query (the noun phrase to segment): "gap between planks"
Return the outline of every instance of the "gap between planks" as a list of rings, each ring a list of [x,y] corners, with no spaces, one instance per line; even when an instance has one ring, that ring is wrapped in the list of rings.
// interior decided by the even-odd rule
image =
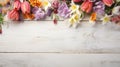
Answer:
[[[42,54],[120,54],[120,52],[0,52],[0,54],[5,53],[30,53],[37,54],[35,53]]]

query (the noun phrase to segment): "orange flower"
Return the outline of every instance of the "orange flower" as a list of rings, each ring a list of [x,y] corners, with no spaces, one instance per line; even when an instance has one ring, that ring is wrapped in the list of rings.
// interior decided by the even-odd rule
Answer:
[[[90,21],[89,19],[90,22],[95,22],[96,20],[96,14],[97,13],[93,12],[90,17]]]
[[[37,6],[38,7],[42,7],[42,1],[38,0],[29,0],[30,4],[34,7]]]
[[[11,1],[9,0],[0,0],[0,5],[4,6]]]
[[[23,14],[24,18],[24,19],[28,19],[33,20],[34,18],[34,14],[26,13],[27,14]]]
[[[95,12],[91,14],[90,20],[95,21],[96,19],[96,13]]]

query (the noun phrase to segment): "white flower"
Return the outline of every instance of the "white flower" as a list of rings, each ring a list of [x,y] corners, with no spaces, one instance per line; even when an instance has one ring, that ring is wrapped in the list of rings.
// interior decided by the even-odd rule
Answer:
[[[109,22],[110,22],[110,16],[108,15],[106,15],[101,19],[103,24],[105,24]]]
[[[117,6],[113,8],[112,13],[115,15],[120,15],[120,6]]]

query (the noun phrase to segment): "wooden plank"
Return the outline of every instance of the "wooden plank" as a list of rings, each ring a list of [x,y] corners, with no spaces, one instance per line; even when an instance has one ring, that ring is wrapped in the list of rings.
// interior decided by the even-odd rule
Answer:
[[[0,53],[0,67],[120,67],[120,54],[42,54],[36,53],[37,54],[28,53],[30,54],[26,53],[21,53],[15,54],[17,53],[13,54],[15,53],[11,54],[12,53],[3,54],[5,53]]]
[[[82,23],[77,29],[73,28],[69,28],[68,25],[69,25],[67,21],[59,21],[57,25],[54,25],[52,21],[26,21],[23,23],[18,24],[14,24],[10,23],[9,25],[4,25],[3,28],[3,33],[4,34],[0,35],[0,52],[43,52],[48,52],[52,53],[56,52],[61,53],[120,53],[120,30],[120,26],[115,25],[110,23],[105,25],[98,24],[94,25],[90,24],[87,22]]]

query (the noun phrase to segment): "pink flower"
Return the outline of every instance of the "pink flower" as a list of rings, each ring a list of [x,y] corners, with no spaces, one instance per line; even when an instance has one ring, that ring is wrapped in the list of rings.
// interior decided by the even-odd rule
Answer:
[[[116,23],[120,22],[120,15],[116,15],[111,17],[111,21]]]
[[[0,29],[0,34],[2,34],[2,29]]]
[[[81,6],[81,9],[86,12],[89,13],[91,12],[93,6],[93,2],[85,1],[84,1]]]
[[[59,1],[58,0],[54,0],[52,3],[52,7],[56,9],[59,7]]]
[[[18,0],[15,0],[14,3],[14,9],[20,10],[21,4],[22,3]]]
[[[101,0],[105,3],[104,4],[110,7],[114,2],[114,0]]]
[[[2,26],[0,24],[0,34],[2,34]]]
[[[81,0],[73,0],[73,2],[81,2]]]
[[[24,1],[26,2],[21,3],[21,9],[24,14],[26,13],[30,13],[30,5],[28,1]]]
[[[8,18],[12,20],[19,20],[19,14],[17,10],[15,9],[11,10],[13,11],[8,12]]]

